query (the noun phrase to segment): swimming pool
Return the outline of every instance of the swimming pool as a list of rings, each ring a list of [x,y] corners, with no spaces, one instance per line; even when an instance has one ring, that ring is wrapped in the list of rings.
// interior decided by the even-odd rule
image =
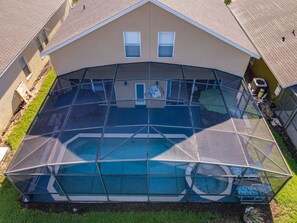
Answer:
[[[199,164],[197,169],[196,178],[195,176],[194,186],[204,193],[209,194],[220,194],[224,192],[227,189],[228,185],[228,179],[219,176],[223,176],[227,174],[226,173],[225,171],[221,166],[215,165],[203,164]]]
[[[186,178],[188,185],[192,185],[192,191],[201,197],[208,200],[217,201],[221,199],[226,196],[231,194],[233,179],[230,177],[225,177],[232,175],[230,170],[227,166],[217,165],[212,164],[200,163],[196,169],[194,164],[190,164],[187,169]],[[210,196],[215,195],[217,196]]]
[[[89,134],[80,133],[73,137],[61,146],[61,150],[58,156],[58,163],[63,164],[55,167],[55,176],[51,176],[48,186],[48,190],[52,193],[54,193],[53,198],[58,201],[84,201],[88,202],[123,201],[143,202],[148,201],[163,201],[174,202],[186,200],[186,195],[191,191],[202,198],[209,200],[216,201],[231,193],[232,180],[221,176],[231,175],[229,168],[224,166],[200,163],[195,170],[196,163],[186,162],[169,162],[162,160],[164,156],[168,151],[172,152],[172,148],[181,144],[187,141],[187,136],[180,134],[169,134],[165,135],[153,134],[138,134],[134,135],[130,134],[105,134],[103,140],[100,134],[87,133]],[[180,156],[174,152],[170,155]],[[67,197],[63,194],[63,190],[67,193]],[[74,161],[75,165],[70,163]]]
[[[149,147],[147,134],[141,134],[133,135],[132,139],[130,134],[115,134],[107,133],[101,140],[101,134],[79,134],[64,143],[58,157],[58,163],[64,163],[55,169],[56,177],[51,177],[47,188],[54,194],[53,199],[60,201],[69,199],[72,201],[133,201],[148,201],[148,193],[150,201],[179,201],[183,199],[186,193],[186,182],[184,177],[188,163],[175,164],[160,160],[163,154],[187,138],[184,134],[169,134],[165,135],[153,134],[149,134]],[[71,165],[72,161],[80,161],[80,164]],[[147,163],[148,158],[157,160]],[[62,190],[68,194],[68,198],[63,194]],[[147,177],[148,173],[152,175],[150,178]],[[98,163],[95,162],[98,155]],[[164,176],[160,178],[160,173]]]

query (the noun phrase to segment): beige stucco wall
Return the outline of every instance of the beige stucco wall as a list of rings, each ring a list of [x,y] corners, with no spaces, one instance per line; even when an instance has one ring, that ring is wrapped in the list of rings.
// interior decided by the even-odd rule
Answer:
[[[70,9],[69,1],[65,1],[65,2],[34,38],[27,46],[23,51],[15,60],[0,78],[0,102],[1,106],[0,119],[0,131],[7,125],[10,119],[22,101],[18,94],[15,91],[19,84],[22,82],[30,89],[46,63],[48,62],[49,58],[48,56],[42,59],[36,45],[36,39],[39,35],[41,41],[42,40],[41,31],[45,29],[47,34],[50,41],[56,32],[59,27],[68,14]],[[19,64],[19,60],[23,55],[27,62],[32,73],[29,79],[27,79]],[[45,45],[42,41],[42,43],[45,48]]]
[[[152,4],[149,3],[125,15],[103,27],[60,49],[50,55],[53,64],[58,75],[83,68],[108,64],[153,61],[199,66],[204,67],[215,68],[238,75],[243,76],[249,62],[250,56],[230,45],[205,32]],[[158,31],[171,31],[176,32],[176,40],[174,54],[174,58],[157,58]],[[132,59],[130,58],[125,58],[124,54],[123,31],[137,31],[141,32],[141,58]]]
[[[151,98],[148,92],[151,86],[155,86],[156,80],[128,80],[126,85],[123,83],[126,81],[117,81],[115,84],[115,93],[117,102],[117,106],[123,108],[128,108],[135,107],[135,101],[131,101],[131,99],[136,99],[135,96],[135,87],[136,83],[145,84],[145,96],[146,102],[146,106],[152,108],[161,108],[165,107],[166,103],[165,98],[166,100],[166,94],[167,90],[166,81],[162,80],[158,80],[158,88],[161,89],[162,94],[160,95],[162,96],[157,99]]]

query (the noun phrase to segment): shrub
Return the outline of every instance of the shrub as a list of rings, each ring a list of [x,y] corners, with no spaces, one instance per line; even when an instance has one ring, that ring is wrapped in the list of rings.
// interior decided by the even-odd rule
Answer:
[[[225,4],[228,5],[232,3],[232,0],[224,0]]]
[[[264,216],[262,212],[259,210],[252,207],[247,207],[249,208],[246,208],[243,219],[245,223],[260,223],[265,222]]]
[[[54,69],[50,70],[42,84],[41,88],[36,96],[28,106],[25,111],[23,115],[18,122],[18,124],[14,127],[7,140],[6,141],[7,144],[12,148],[13,152],[15,152],[19,146],[22,140],[31,124],[39,109],[46,96],[54,81],[56,77],[56,75]]]

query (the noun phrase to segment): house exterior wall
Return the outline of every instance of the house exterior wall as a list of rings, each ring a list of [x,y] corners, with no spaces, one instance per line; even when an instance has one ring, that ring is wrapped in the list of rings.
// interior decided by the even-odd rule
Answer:
[[[268,87],[268,91],[267,91],[269,99],[270,97],[271,99],[274,95],[274,92],[278,85],[278,81],[276,79],[273,74],[265,63],[263,59],[259,59],[261,60],[254,60],[254,62],[252,66],[250,66],[253,73],[255,77],[262,78],[267,82]]]
[[[54,52],[50,55],[53,64],[58,75],[63,74],[86,67],[97,66],[120,63],[144,62],[146,61],[161,62],[190,65],[211,68],[215,68],[241,76],[243,76],[249,62],[250,56],[243,52],[196,27],[170,13],[165,11],[151,3],[148,3],[91,33]],[[125,58],[124,52],[123,31],[137,31],[141,32],[141,58]],[[167,32],[176,32],[174,58],[157,58],[158,32]]]
[[[36,40],[38,36],[42,43],[43,47],[45,47],[45,43],[43,42],[41,33],[44,29],[46,31],[49,42],[63,21],[69,13],[70,7],[69,2],[65,1],[63,5],[59,8],[51,18],[20,54],[3,74],[0,78],[0,102],[1,106],[0,119],[0,131],[7,125],[10,119],[14,113],[18,108],[22,101],[16,90],[19,84],[22,82],[25,84],[28,89],[30,89],[38,76],[45,65],[49,60],[48,56],[41,58],[39,50],[37,49]],[[19,64],[19,60],[23,55],[31,71],[29,78],[26,77]]]
[[[164,108],[166,104],[166,94],[167,90],[166,81],[162,80],[158,80],[158,87],[163,90],[163,95],[156,100],[150,97],[151,96],[147,93],[149,90],[150,86],[151,86],[155,85],[156,81],[157,80],[130,80],[128,81],[127,82],[127,86],[125,86],[124,81],[119,81],[115,83],[115,91],[117,103],[117,106],[121,108],[128,108],[135,107],[135,101],[131,101],[131,99],[136,99],[135,96],[135,87],[136,83],[145,84],[145,93],[146,91],[145,98],[147,99],[151,99],[146,101],[146,106],[152,108]]]

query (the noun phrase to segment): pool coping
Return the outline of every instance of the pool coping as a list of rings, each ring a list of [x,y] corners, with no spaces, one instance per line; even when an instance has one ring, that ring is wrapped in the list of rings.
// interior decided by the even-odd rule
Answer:
[[[192,185],[193,183],[192,190],[196,193],[196,194],[205,199],[213,201],[217,201],[231,194],[233,180],[231,177],[227,177],[228,179],[228,185],[226,189],[221,193],[219,193],[223,195],[221,196],[216,195],[210,196],[212,195],[205,195],[208,194],[200,190],[194,185],[191,177],[191,173],[193,169],[195,166],[195,164],[191,163],[188,167],[186,171],[186,175],[185,177],[188,185]],[[224,170],[227,176],[233,175],[232,174],[230,170],[227,166],[219,165]],[[208,157],[209,161],[215,162],[214,158],[210,160]]]
[[[131,196],[118,196],[108,195],[107,199],[107,195],[97,196],[67,196],[63,196],[59,195],[55,188],[54,189],[55,177],[51,176],[47,186],[49,192],[55,201],[68,201],[68,197],[71,201],[90,202],[94,201],[99,202],[105,202],[109,201],[120,202],[146,202],[150,201],[157,202],[176,202],[182,200],[186,195],[186,189],[180,193],[182,195],[174,196],[139,196],[135,195]],[[167,138],[182,138],[187,139],[188,137],[183,134],[162,134],[164,135],[156,134],[133,134],[109,133],[105,133],[104,136],[106,138],[129,138],[133,136],[133,138],[147,138],[149,135],[149,138],[164,138],[164,136]],[[59,154],[57,160],[58,163],[62,161],[65,154],[66,148],[67,150],[67,145],[79,138],[98,138],[102,136],[102,133],[79,133],[73,137],[62,144],[60,153]],[[59,170],[59,165],[55,170],[55,174],[57,174]]]

